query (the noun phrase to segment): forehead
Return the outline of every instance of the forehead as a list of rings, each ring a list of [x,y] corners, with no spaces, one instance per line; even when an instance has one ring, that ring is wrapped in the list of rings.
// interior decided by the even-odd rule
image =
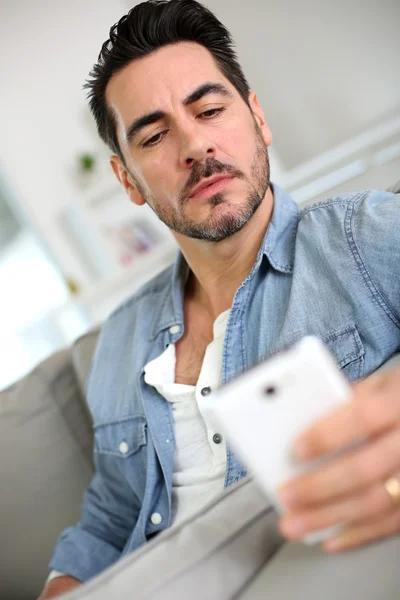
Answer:
[[[218,68],[210,52],[201,45],[191,42],[179,42],[181,43],[166,46],[148,56],[134,60],[111,78],[106,89],[106,98],[108,105],[112,107],[118,119],[123,121],[125,126],[132,117],[155,110],[167,110],[176,102],[181,102],[192,91],[202,84],[210,81],[223,83],[227,88],[234,89]]]

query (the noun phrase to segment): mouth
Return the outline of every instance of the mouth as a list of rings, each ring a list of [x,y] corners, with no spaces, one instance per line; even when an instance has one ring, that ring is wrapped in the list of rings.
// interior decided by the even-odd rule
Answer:
[[[198,185],[194,187],[190,196],[190,199],[200,199],[210,197],[221,191],[223,189],[234,179],[234,175],[228,174],[220,174],[215,176],[203,179]]]

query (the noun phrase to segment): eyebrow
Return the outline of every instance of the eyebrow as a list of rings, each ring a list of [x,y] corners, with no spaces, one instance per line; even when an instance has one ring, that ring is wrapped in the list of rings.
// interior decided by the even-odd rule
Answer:
[[[222,84],[218,83],[207,83],[202,85],[187,96],[183,102],[184,106],[188,106],[198,101],[205,96],[211,94],[219,94],[225,97],[234,98],[233,94]],[[126,134],[126,140],[128,144],[132,141],[135,136],[144,128],[165,118],[168,114],[164,111],[158,110],[142,116],[135,120],[129,127]]]
[[[195,103],[203,97],[210,94],[214,93],[219,94],[226,97],[233,98],[233,94],[222,84],[218,83],[207,83],[202,85],[191,93],[185,99],[183,103],[186,106]]]

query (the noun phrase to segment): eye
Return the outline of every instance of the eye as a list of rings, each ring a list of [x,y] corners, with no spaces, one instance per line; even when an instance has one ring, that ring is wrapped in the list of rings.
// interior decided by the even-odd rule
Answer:
[[[146,148],[151,147],[156,145],[162,140],[164,136],[167,132],[167,130],[158,133],[145,142],[140,145],[144,148]]]
[[[223,107],[218,107],[220,108],[215,108],[207,110],[203,112],[198,116],[203,117],[206,119],[211,119],[216,116],[220,114],[225,111],[225,108]]]

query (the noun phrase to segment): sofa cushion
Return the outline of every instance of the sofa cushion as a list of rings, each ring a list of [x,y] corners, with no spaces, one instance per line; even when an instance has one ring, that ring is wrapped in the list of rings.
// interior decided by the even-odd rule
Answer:
[[[263,565],[280,547],[283,541],[277,530],[276,517],[269,503],[250,478],[228,488],[206,506],[187,519],[167,530],[74,592],[65,596],[66,600],[100,600],[121,599],[149,600],[189,598],[193,600],[226,600],[235,598],[244,585],[253,579]]]
[[[61,531],[79,520],[79,509],[85,489],[93,475],[92,458],[92,428],[75,373],[71,357],[71,350],[64,350],[52,356],[16,384],[0,392],[0,471],[1,491],[0,536],[2,547],[0,566],[0,597],[9,600],[32,600],[38,596],[48,573],[48,564],[56,541]]]
[[[398,559],[400,552],[400,535],[381,542],[348,552],[331,555],[324,553],[319,546],[305,546],[299,543],[285,544],[268,564],[264,566],[256,577],[237,598],[241,600],[264,600],[268,598],[276,600],[399,600],[400,574],[398,566]]]
[[[389,188],[388,189],[389,192],[396,193],[400,193],[400,180],[398,180],[394,185]]]
[[[181,598],[223,600],[308,600],[333,599],[396,600],[400,586],[400,572],[397,565],[400,548],[400,536],[355,551],[332,555],[325,554],[319,546],[307,546],[303,544],[284,543],[278,533],[276,516],[252,479],[247,479],[229,488],[204,508],[183,522],[167,530],[145,546],[125,558],[77,590],[65,595],[65,600],[108,600],[112,599],[157,600],[176,600]]]
[[[87,333],[76,340],[72,347],[72,362],[76,375],[78,384],[82,394],[85,398],[86,390],[86,384],[90,369],[92,359],[101,329],[98,327],[87,332]]]

